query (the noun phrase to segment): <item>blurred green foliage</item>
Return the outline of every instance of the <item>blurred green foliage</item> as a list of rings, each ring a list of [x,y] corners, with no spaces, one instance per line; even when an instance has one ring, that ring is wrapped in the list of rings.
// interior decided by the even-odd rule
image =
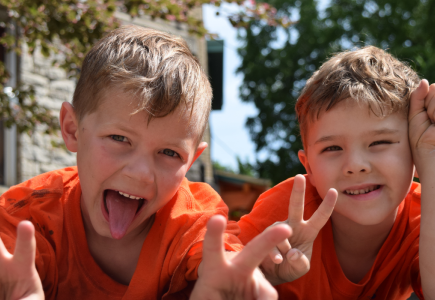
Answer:
[[[245,162],[238,156],[236,156],[237,164],[237,170],[234,169],[228,166],[223,165],[217,161],[213,161],[213,169],[215,170],[219,170],[228,172],[236,174],[247,175],[253,177],[258,177],[258,174],[256,170],[254,165],[250,163],[248,158],[247,157]]]
[[[271,0],[267,2],[277,9],[277,16],[286,17],[297,23],[293,26],[286,28],[273,27],[261,21],[252,21],[246,29],[240,32],[240,38],[244,44],[239,50],[242,60],[239,71],[245,77],[240,90],[243,101],[254,103],[259,110],[259,114],[248,119],[246,124],[258,151],[264,151],[268,158],[257,162],[256,170],[262,178],[270,178],[275,184],[296,174],[305,172],[297,157],[298,150],[302,148],[297,121],[294,110],[294,104],[306,81],[321,64],[335,52],[367,45],[374,45],[387,50],[401,60],[409,63],[422,78],[426,78],[431,82],[435,82],[435,28],[433,20],[435,13],[435,0],[333,0],[329,1],[297,0]]]
[[[67,72],[69,77],[79,77],[81,63],[85,55],[95,42],[102,38],[104,34],[120,25],[115,16],[116,11],[127,13],[132,17],[146,16],[155,19],[161,19],[186,25],[189,32],[198,36],[208,35],[201,18],[190,12],[204,4],[211,4],[219,7],[222,2],[236,3],[242,7],[239,13],[227,15],[234,26],[246,26],[250,20],[260,20],[274,26],[278,25],[287,26],[291,24],[286,17],[282,18],[276,15],[276,9],[266,3],[258,3],[253,0],[248,2],[240,0],[86,0],[0,0],[0,9],[7,11],[8,18],[6,22],[0,24],[6,30],[4,35],[0,37],[0,43],[10,51],[14,51],[20,56],[23,43],[27,44],[30,54],[37,50],[47,57],[53,54],[62,54],[53,56],[53,65],[63,67]],[[31,132],[37,124],[44,124],[47,133],[56,132],[59,128],[57,118],[47,109],[38,106],[33,87],[20,84],[6,93],[3,88],[7,83],[9,76],[4,64],[0,62],[0,98],[1,116],[7,127],[16,124],[19,132]]]
[[[213,161],[213,169],[216,170],[224,171],[233,173],[235,172],[231,167],[223,165],[219,162],[217,161]]]
[[[253,177],[257,177],[258,175],[255,169],[254,165],[252,165],[247,157],[246,161],[242,161],[242,159],[238,156],[235,158],[237,159],[238,167],[238,173],[242,175],[247,175]]]

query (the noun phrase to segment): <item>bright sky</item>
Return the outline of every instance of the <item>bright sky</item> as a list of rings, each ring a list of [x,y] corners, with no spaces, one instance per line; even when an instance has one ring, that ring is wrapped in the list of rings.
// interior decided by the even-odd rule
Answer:
[[[203,14],[205,26],[210,32],[218,34],[220,39],[224,39],[224,92],[223,107],[221,111],[212,111],[210,119],[210,125],[212,138],[211,143],[211,152],[212,160],[216,161],[225,166],[229,166],[237,171],[237,165],[236,156],[238,155],[245,163],[247,159],[252,163],[256,161],[255,145],[251,140],[247,129],[245,125],[247,117],[257,115],[257,109],[253,104],[242,102],[239,98],[239,90],[242,80],[242,74],[236,74],[236,70],[240,64],[241,60],[237,53],[237,49],[241,43],[237,39],[237,32],[231,25],[224,15],[225,10],[226,12],[237,10],[237,6],[227,3],[223,3],[221,8],[222,16],[215,16],[217,9],[213,6],[207,5],[203,5]],[[317,0],[318,9],[323,10],[329,5],[330,0]],[[297,12],[290,18],[296,20],[299,18],[299,13]],[[263,153],[258,156],[262,161],[265,157],[266,153]],[[280,47],[279,38],[276,47]]]
[[[221,165],[230,166],[237,171],[237,166],[236,155],[240,156],[243,161],[255,162],[255,146],[251,140],[248,131],[244,125],[248,116],[256,115],[257,110],[254,105],[242,102],[239,98],[239,90],[242,80],[242,74],[236,75],[236,70],[241,61],[237,53],[237,49],[240,44],[236,37],[237,33],[225,17],[215,15],[216,8],[205,4],[203,8],[204,23],[209,32],[218,34],[220,39],[224,39],[224,97],[222,110],[218,111],[212,111],[210,119],[210,125],[212,138],[211,143],[211,153],[213,161],[218,161]],[[236,6],[224,4],[223,10],[230,10]]]

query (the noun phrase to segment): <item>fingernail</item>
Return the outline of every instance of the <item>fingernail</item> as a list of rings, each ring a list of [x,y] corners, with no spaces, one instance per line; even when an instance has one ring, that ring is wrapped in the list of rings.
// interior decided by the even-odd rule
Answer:
[[[297,252],[292,256],[291,256],[290,260],[294,261],[298,259],[300,255],[299,256],[299,252]]]
[[[276,254],[274,258],[276,262],[277,261],[282,262],[283,258],[282,255],[278,254],[277,255]]]

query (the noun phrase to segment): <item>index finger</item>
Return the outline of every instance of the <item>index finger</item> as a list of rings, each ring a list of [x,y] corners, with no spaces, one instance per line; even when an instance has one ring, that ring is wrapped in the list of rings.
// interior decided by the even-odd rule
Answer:
[[[409,121],[410,121],[417,115],[421,112],[425,110],[425,98],[429,90],[429,84],[427,80],[423,79],[420,83],[417,89],[412,92],[410,99],[409,117]]]
[[[337,200],[338,194],[336,190],[332,188],[331,188],[327,193],[325,197],[319,207],[314,213],[310,219],[307,223],[314,227],[317,231],[320,231],[329,219],[334,209]]]
[[[431,84],[429,87],[429,90],[425,98],[425,103],[424,105],[429,118],[430,118],[432,123],[434,122],[435,102],[435,84]]]
[[[293,223],[300,223],[303,219],[304,208],[305,188],[305,177],[299,174],[295,176],[292,191],[290,198],[288,212],[288,219],[290,227]]]
[[[204,238],[203,245],[203,258],[202,263],[204,264],[204,268],[209,269],[215,268],[221,265],[224,261],[224,257],[223,234],[225,229],[226,219],[220,215],[216,215],[211,217],[207,224],[207,230]]]
[[[254,269],[259,266],[264,259],[275,246],[290,236],[292,232],[291,228],[287,225],[283,224],[279,224],[281,225],[272,226],[268,228],[262,233],[254,238],[252,241],[247,244],[244,248],[233,260],[234,264],[238,265],[238,267],[249,271]]]

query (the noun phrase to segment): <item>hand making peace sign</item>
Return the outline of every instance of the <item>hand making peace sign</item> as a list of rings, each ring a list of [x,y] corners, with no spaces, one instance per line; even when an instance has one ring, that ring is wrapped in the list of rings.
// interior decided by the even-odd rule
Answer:
[[[305,196],[305,177],[302,175],[297,175],[294,179],[294,183],[290,199],[288,213],[288,219],[283,222],[278,222],[272,225],[271,227],[281,224],[288,224],[292,229],[293,233],[290,238],[282,242],[275,247],[266,258],[261,265],[261,267],[267,279],[274,285],[292,281],[297,279],[304,275],[309,271],[313,245],[315,239],[332,214],[338,195],[336,190],[331,188],[327,193],[324,199],[319,207],[309,220],[303,220]]]
[[[286,225],[275,226],[267,229],[247,244],[243,250],[239,253],[231,252],[224,252],[223,239],[223,234],[226,224],[226,219],[220,215],[211,217],[207,225],[207,231],[203,245],[203,260],[200,267],[199,277],[190,298],[192,300],[221,300],[228,299],[235,300],[242,299],[251,300],[255,299],[264,300],[273,300],[278,298],[277,292],[266,279],[257,267],[274,247],[280,242],[288,238],[291,233],[291,229]]]

